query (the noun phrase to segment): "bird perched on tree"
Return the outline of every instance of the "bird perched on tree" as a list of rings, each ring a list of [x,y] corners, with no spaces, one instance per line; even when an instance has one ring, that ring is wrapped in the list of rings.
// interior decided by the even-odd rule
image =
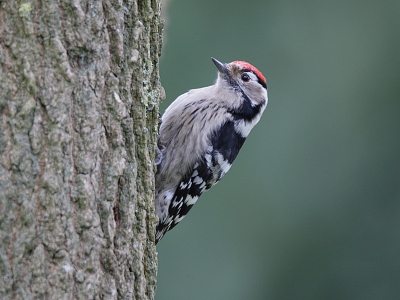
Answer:
[[[177,98],[166,110],[162,118],[159,130],[158,147],[158,157],[156,177],[155,210],[159,220],[157,225],[156,238],[156,243],[160,241],[164,234],[175,226],[184,218],[203,192],[209,189],[221,179],[228,171],[252,128],[257,124],[268,102],[266,79],[259,70],[252,65],[244,61],[236,61],[226,64],[212,58],[218,70],[218,75],[215,85],[191,90]]]

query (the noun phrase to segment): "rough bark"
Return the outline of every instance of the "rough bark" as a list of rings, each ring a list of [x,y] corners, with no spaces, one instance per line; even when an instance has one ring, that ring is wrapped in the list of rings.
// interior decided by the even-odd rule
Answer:
[[[158,73],[162,25],[160,14],[160,0],[101,1],[91,0],[38,0],[24,1],[0,0],[0,299],[154,299],[158,258],[154,243],[155,221],[153,204],[154,182],[154,161],[158,105],[163,95]]]

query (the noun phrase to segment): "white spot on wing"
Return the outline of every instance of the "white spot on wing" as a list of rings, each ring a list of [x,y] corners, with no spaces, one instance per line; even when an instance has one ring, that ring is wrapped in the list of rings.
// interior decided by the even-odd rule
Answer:
[[[168,217],[164,223],[168,224],[172,223],[173,216],[170,216],[169,219]]]
[[[197,196],[193,196],[195,197],[188,196],[186,200],[185,201],[187,205],[194,205],[197,201],[199,197]]]
[[[186,215],[184,215],[180,217],[175,219],[174,222],[176,224],[180,222],[185,216]]]
[[[204,156],[206,160],[208,168],[209,166],[209,169],[212,165],[212,156],[211,154],[213,150],[213,148],[211,145],[207,147],[206,152]]]
[[[178,200],[177,198],[176,200],[172,202],[172,207],[178,207],[179,210],[181,208],[183,203],[182,204],[183,199],[182,197]]]
[[[205,188],[206,183],[204,180],[203,182],[199,187],[201,193],[203,193],[203,192]]]
[[[222,154],[218,152],[216,154],[218,164],[219,164],[223,174],[221,174],[221,177],[226,173],[228,172],[231,166],[231,164],[226,160],[224,160],[224,158]]]
[[[198,185],[199,185],[204,182],[202,178],[198,176],[194,178],[193,183],[194,183]]]

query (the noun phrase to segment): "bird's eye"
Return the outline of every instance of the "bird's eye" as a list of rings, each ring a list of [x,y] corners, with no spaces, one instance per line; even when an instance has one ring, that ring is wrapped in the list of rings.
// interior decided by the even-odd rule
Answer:
[[[242,73],[241,79],[245,82],[249,82],[250,80],[250,76],[248,74],[244,73],[243,75]]]

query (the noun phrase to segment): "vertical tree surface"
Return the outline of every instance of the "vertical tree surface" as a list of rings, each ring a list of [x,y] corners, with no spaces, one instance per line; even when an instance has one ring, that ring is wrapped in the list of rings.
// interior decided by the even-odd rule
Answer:
[[[153,204],[154,184],[154,158],[157,129],[157,109],[164,92],[159,82],[158,68],[161,45],[162,23],[160,16],[160,0],[103,1],[89,0],[75,1],[36,0],[28,1],[0,1],[0,299],[153,299],[156,285],[157,260],[154,242],[155,220]]]

